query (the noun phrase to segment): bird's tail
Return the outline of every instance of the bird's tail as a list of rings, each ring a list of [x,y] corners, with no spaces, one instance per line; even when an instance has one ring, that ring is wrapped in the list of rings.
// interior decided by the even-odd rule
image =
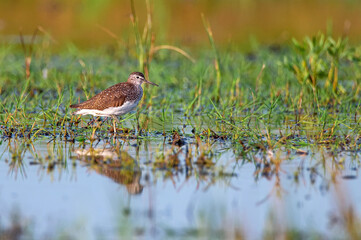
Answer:
[[[72,108],[78,108],[80,104],[73,104],[68,107]],[[73,111],[72,115],[78,115],[80,110],[78,110],[74,112]]]

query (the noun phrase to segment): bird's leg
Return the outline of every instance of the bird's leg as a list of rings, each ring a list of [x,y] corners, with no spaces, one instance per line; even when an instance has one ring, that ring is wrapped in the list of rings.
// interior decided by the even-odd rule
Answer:
[[[98,122],[98,123],[94,129],[93,130],[93,131],[91,139],[96,139],[94,138],[96,130],[99,128],[100,128],[101,124],[101,122]],[[100,117],[97,117],[98,120]]]
[[[113,119],[113,127],[115,135],[116,133],[116,126],[115,122],[119,123],[119,120],[115,117],[117,116],[112,115],[111,116]]]
[[[113,117],[118,124],[120,124],[120,122],[117,116],[113,115]]]
[[[101,122],[100,127],[104,124],[104,121],[105,123],[108,119],[108,117],[104,117],[103,121]]]
[[[101,117],[95,117],[97,118],[93,117],[93,119],[89,122],[87,126],[91,125],[92,124],[96,121],[99,121],[97,120]]]
[[[114,134],[116,134],[116,128],[115,119],[113,122],[113,128],[114,132],[113,130]]]

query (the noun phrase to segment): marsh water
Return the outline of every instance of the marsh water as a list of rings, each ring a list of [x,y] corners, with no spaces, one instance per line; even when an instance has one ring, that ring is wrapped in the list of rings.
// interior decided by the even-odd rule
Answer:
[[[39,140],[32,144],[18,139],[3,139],[0,148],[0,206],[2,230],[15,234],[18,228],[22,235],[43,239],[60,236],[76,239],[94,239],[134,237],[147,238],[233,238],[238,235],[251,239],[260,239],[272,233],[292,231],[324,237],[342,238],[345,224],[342,216],[348,205],[359,216],[361,198],[359,173],[360,159],[359,152],[331,151],[324,146],[269,149],[256,149],[245,156],[236,151],[230,141],[221,138],[204,140],[192,137],[191,128],[185,128],[181,136],[163,136],[159,134],[145,138],[125,137],[113,138],[99,135],[96,141],[76,143],[56,139],[52,142],[47,139]]]

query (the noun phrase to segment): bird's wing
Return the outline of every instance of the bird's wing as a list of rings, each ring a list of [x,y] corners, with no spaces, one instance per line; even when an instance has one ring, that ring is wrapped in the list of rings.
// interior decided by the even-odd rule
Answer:
[[[129,91],[132,86],[128,84],[123,83],[119,83],[119,84],[114,85],[103,91],[99,93],[90,99],[81,103],[72,105],[70,107],[74,108],[83,109],[92,109],[103,110],[110,107],[119,107],[123,105],[126,99],[126,95],[125,93]]]

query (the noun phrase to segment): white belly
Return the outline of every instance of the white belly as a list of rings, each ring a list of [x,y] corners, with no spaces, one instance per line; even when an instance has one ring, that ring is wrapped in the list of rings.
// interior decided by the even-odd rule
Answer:
[[[85,115],[102,116],[119,115],[123,115],[135,109],[139,102],[140,101],[136,101],[132,102],[125,102],[122,106],[118,107],[113,107],[107,108],[103,110],[87,109],[81,109],[73,113],[74,114]]]

